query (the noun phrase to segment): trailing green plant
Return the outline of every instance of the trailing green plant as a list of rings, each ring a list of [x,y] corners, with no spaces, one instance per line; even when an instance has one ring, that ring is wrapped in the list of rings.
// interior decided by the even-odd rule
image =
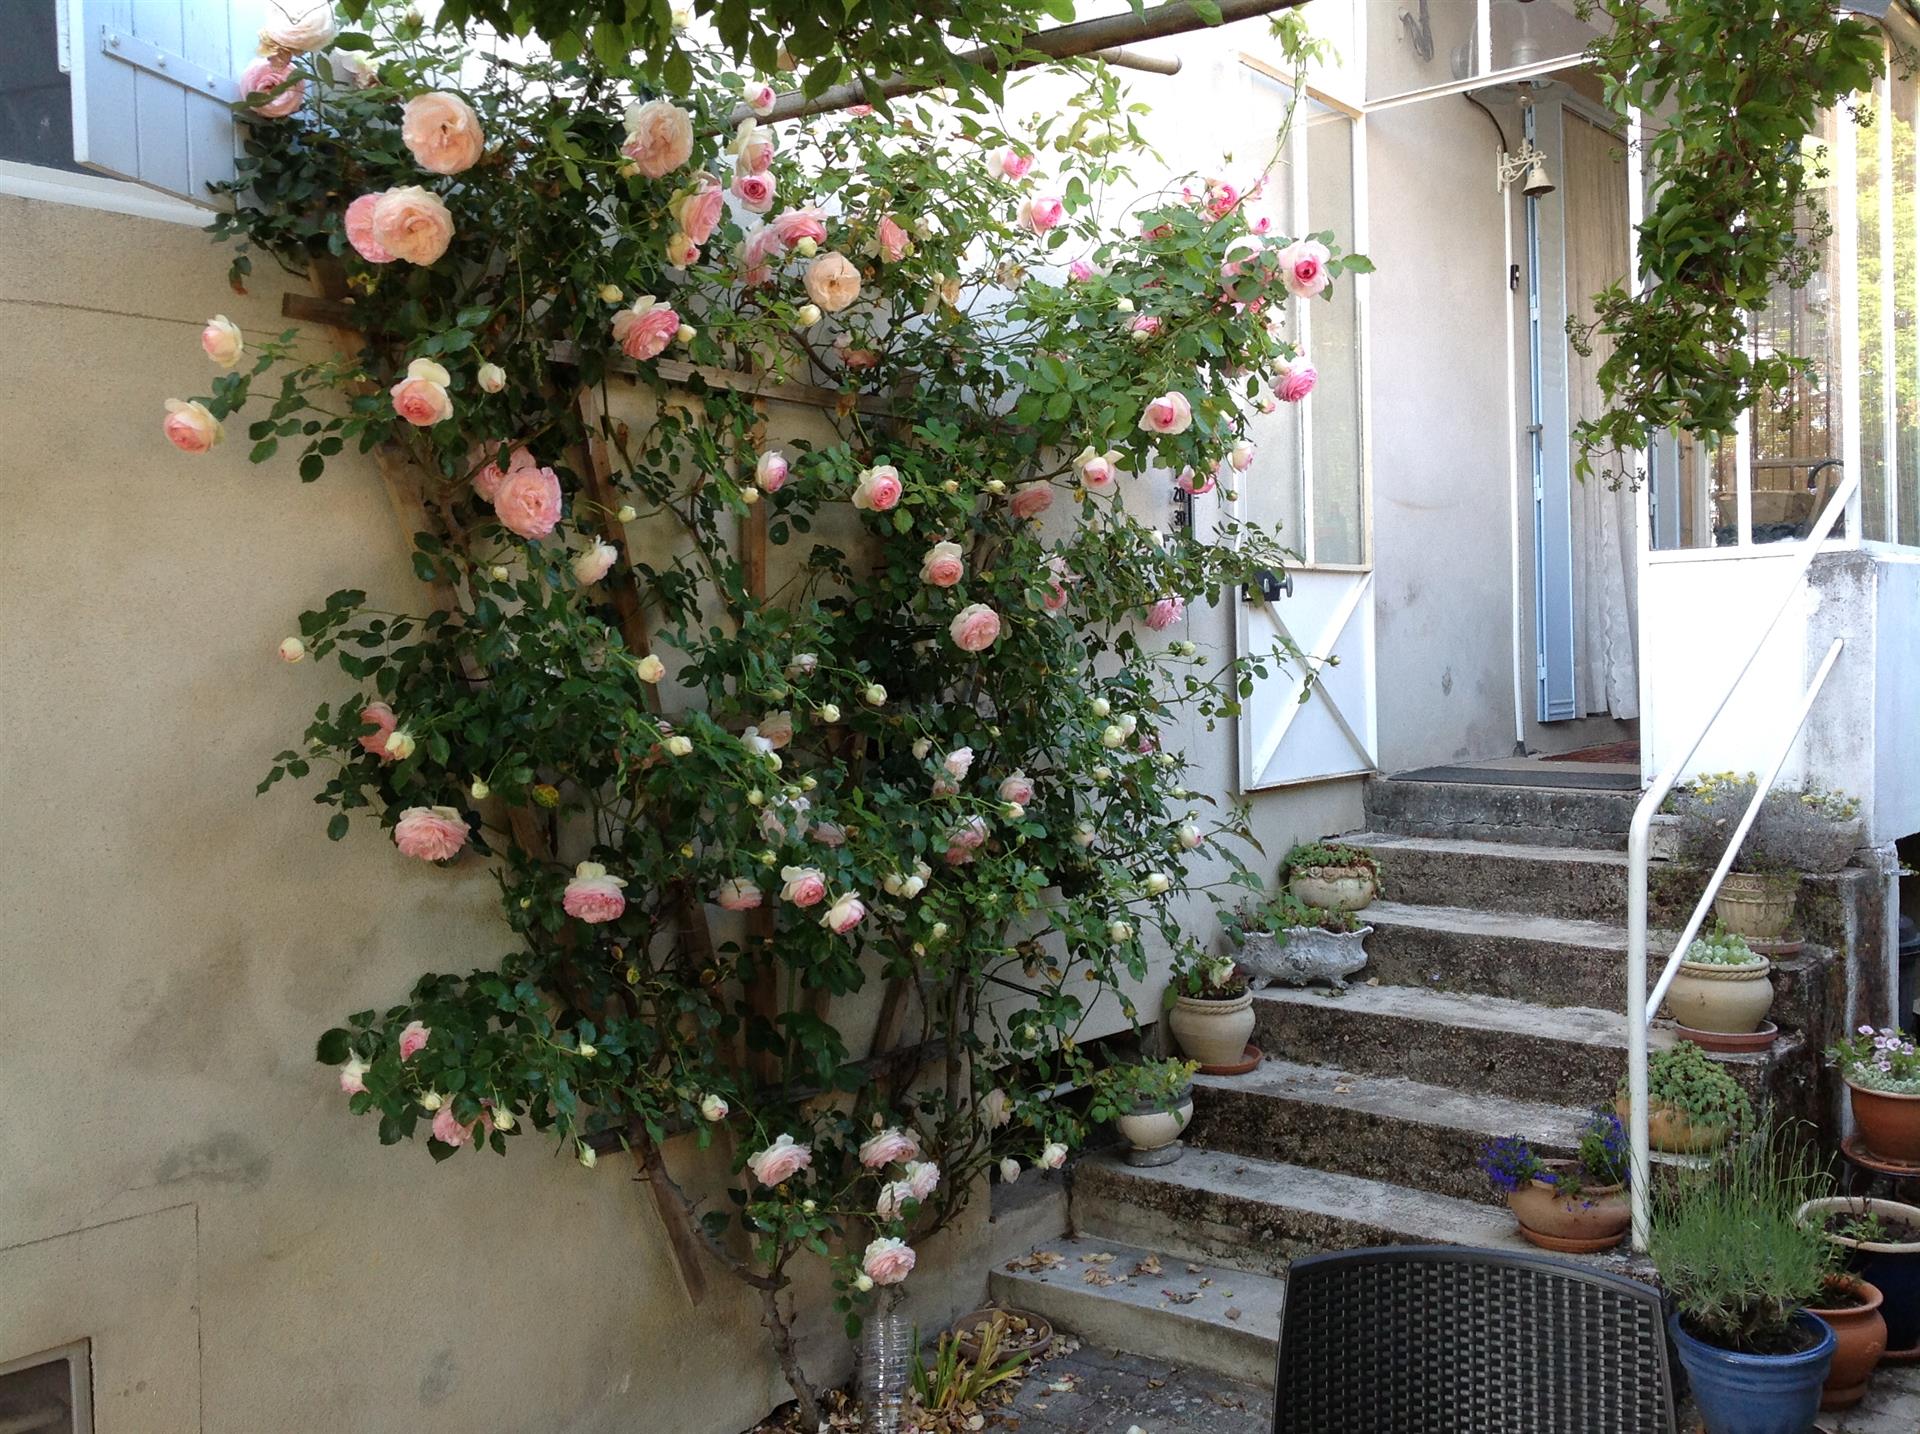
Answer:
[[[1092,1095],[1087,1114],[1091,1121],[1111,1121],[1121,1116],[1143,1111],[1167,1112],[1176,1108],[1187,1097],[1198,1063],[1189,1060],[1163,1059],[1106,1066],[1094,1072],[1089,1082]]]
[[[1314,907],[1302,901],[1285,888],[1260,900],[1247,900],[1232,908],[1222,910],[1219,917],[1223,931],[1236,949],[1244,946],[1248,936],[1255,933],[1276,935],[1284,939],[1285,931],[1302,928],[1315,928],[1338,933],[1349,933],[1359,930],[1364,923],[1363,917],[1356,912]]]
[[[1650,1190],[1651,1222],[1649,1253],[1687,1332],[1715,1346],[1748,1354],[1782,1354],[1803,1347],[1791,1330],[1794,1315],[1815,1301],[1838,1261],[1839,1249],[1818,1227],[1797,1218],[1803,1202],[1827,1194],[1830,1186],[1811,1147],[1771,1127],[1735,1144],[1704,1168],[1678,1170]]]
[[[1642,159],[1650,181],[1645,217],[1638,227],[1639,291],[1620,281],[1595,296],[1591,323],[1569,315],[1568,332],[1581,353],[1606,349],[1596,377],[1607,411],[1576,426],[1578,474],[1637,483],[1625,455],[1647,450],[1650,436],[1673,428],[1712,445],[1731,437],[1740,414],[1812,371],[1808,357],[1754,344],[1750,315],[1766,308],[1779,288],[1801,289],[1814,273],[1830,223],[1817,194],[1828,173],[1824,148],[1811,142],[1822,114],[1867,88],[1884,67],[1879,30],[1824,0],[1592,0],[1582,11],[1595,16],[1601,31],[1587,53],[1604,80],[1606,103],[1623,118],[1636,109],[1643,122]]]
[[[1735,1081],[1693,1042],[1679,1041],[1667,1049],[1653,1053],[1648,1061],[1649,1106],[1663,1107],[1696,1126],[1740,1131],[1750,1127],[1753,1117],[1751,1102]],[[1615,1093],[1623,1100],[1628,1092],[1624,1076]]]
[[[1838,1067],[1845,1079],[1864,1088],[1895,1094],[1920,1094],[1920,1047],[1903,1031],[1891,1028],[1877,1029],[1863,1023],[1855,1032],[1836,1041],[1825,1051],[1826,1061]]]
[[[1713,929],[1690,943],[1684,960],[1697,964],[1727,967],[1744,967],[1767,964],[1768,958],[1753,951],[1743,936],[1727,930],[1717,921]]]
[[[966,1355],[960,1333],[949,1331],[940,1336],[930,1363],[922,1353],[917,1328],[914,1334],[911,1385],[920,1410],[927,1415],[938,1417],[961,1412],[964,1406],[977,1403],[987,1392],[1020,1376],[1031,1355],[1026,1351],[1002,1358],[1000,1351],[1009,1331],[1005,1314],[997,1312],[977,1329],[977,1352],[970,1358]]]
[[[1859,800],[1814,783],[1798,788],[1776,786],[1767,792],[1731,870],[1791,880],[1798,874],[1838,871],[1848,864],[1861,839]],[[1663,808],[1680,819],[1678,835],[1682,861],[1709,869],[1718,863],[1734,831],[1758,790],[1755,774],[1728,772],[1705,774],[1674,789]]]
[[[1328,869],[1346,872],[1362,870],[1372,877],[1377,888],[1380,882],[1380,864],[1372,852],[1364,848],[1335,843],[1311,842],[1298,844],[1289,850],[1282,862],[1280,872],[1283,881],[1296,874],[1315,873]]]

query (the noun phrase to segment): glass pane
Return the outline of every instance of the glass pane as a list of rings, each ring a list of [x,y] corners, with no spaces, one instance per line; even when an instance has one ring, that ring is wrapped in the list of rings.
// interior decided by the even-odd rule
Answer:
[[[1366,0],[1367,68],[1367,97],[1372,102],[1447,84],[1477,73],[1476,33],[1477,7],[1475,0]]]
[[[1490,73],[1531,66],[1546,61],[1579,56],[1598,33],[1598,28],[1575,15],[1575,5],[1557,0],[1492,0],[1490,12],[1492,64]]]
[[[55,0],[18,0],[6,9],[9,42],[0,46],[0,159],[74,171],[84,170],[74,161],[70,84],[58,66]]]
[[[1235,475],[1230,468],[1223,469],[1223,487],[1240,494],[1240,512],[1245,519],[1275,535],[1281,544],[1304,558],[1306,545],[1302,503],[1303,477],[1299,448],[1299,405],[1277,404],[1272,414],[1250,413],[1247,435],[1257,448],[1253,465],[1244,475]],[[1288,236],[1299,232],[1293,211],[1294,170],[1291,145],[1282,147],[1278,158],[1268,171],[1259,204],[1272,219],[1274,232]],[[1310,101],[1302,100],[1302,118]]]
[[[1309,457],[1313,494],[1314,558],[1317,563],[1360,564],[1366,560],[1362,490],[1358,305],[1354,281],[1348,278],[1333,285],[1332,300],[1311,300],[1307,318],[1308,356],[1318,369],[1318,382],[1311,399],[1311,449]],[[1309,233],[1330,230],[1351,244],[1354,210],[1353,131],[1350,119],[1308,101],[1305,112],[1309,210],[1303,227]]]
[[[1870,539],[1889,539],[1885,518],[1888,477],[1888,420],[1891,406],[1890,369],[1891,332],[1888,325],[1893,246],[1890,125],[1882,104],[1862,108],[1856,138],[1857,263],[1859,307],[1861,503],[1863,535]]]

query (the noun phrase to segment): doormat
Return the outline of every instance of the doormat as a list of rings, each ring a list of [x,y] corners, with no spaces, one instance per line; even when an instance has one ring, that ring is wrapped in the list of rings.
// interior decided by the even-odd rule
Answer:
[[[1487,767],[1452,765],[1436,766],[1392,774],[1395,781],[1635,792],[1641,788],[1638,773],[1582,771],[1577,765],[1542,766],[1532,767]]]
[[[1611,743],[1577,749],[1569,752],[1542,756],[1542,760],[1557,762],[1592,763],[1627,763],[1638,764],[1640,760],[1640,748],[1637,739],[1629,739]]]

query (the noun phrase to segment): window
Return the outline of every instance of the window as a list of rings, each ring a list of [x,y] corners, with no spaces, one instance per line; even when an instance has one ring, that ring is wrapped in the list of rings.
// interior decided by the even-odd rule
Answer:
[[[1597,30],[1577,14],[1577,0],[1354,0],[1365,26],[1366,94],[1369,105],[1486,81],[1507,74],[1532,74],[1576,63]]]
[[[74,158],[71,87],[62,65],[60,27],[56,0],[21,0],[9,14],[9,45],[0,48],[0,159],[73,172],[82,168]]]
[[[88,1345],[85,1341],[11,1363],[0,1363],[0,1429],[11,1434],[92,1434],[90,1357]]]

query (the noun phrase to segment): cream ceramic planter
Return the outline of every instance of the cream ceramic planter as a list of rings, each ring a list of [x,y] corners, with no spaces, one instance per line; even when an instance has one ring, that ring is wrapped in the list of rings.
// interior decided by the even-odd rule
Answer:
[[[1117,1130],[1136,1151],[1144,1152],[1158,1150],[1170,1145],[1180,1137],[1191,1121],[1194,1107],[1188,1096],[1170,1110],[1149,1107],[1116,1117]]]
[[[1735,872],[1727,875],[1715,896],[1714,911],[1727,929],[1751,940],[1773,941],[1781,938],[1791,918],[1800,878],[1797,873],[1790,878]]]
[[[1664,1007],[1666,1013],[1681,1024],[1695,1030],[1728,1034],[1745,1034],[1757,1031],[1766,1017],[1775,995],[1769,976],[1772,964],[1763,958],[1744,967],[1683,961],[1669,988]]]
[[[1255,1023],[1251,992],[1229,1000],[1210,1000],[1179,996],[1168,1016],[1169,1027],[1183,1054],[1202,1065],[1215,1066],[1237,1065],[1241,1062]]]
[[[1349,911],[1361,910],[1370,903],[1375,893],[1375,883],[1371,871],[1364,867],[1313,867],[1295,871],[1289,881],[1289,891],[1303,903],[1319,909]]]

